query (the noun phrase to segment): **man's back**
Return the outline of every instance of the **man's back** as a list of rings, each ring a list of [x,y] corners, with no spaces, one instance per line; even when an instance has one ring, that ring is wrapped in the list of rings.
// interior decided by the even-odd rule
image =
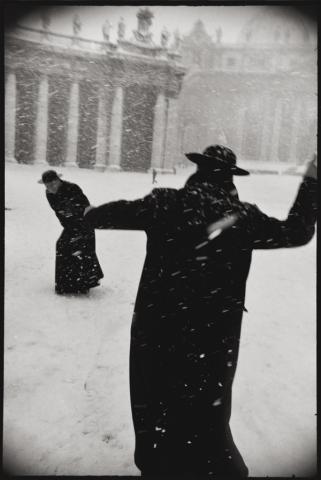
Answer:
[[[215,174],[210,181],[188,181],[183,190],[155,189],[150,195],[134,201],[122,200],[106,204],[89,211],[86,217],[93,228],[144,230],[147,234],[147,253],[137,296],[131,330],[130,381],[132,410],[136,438],[135,463],[144,474],[185,474],[213,476],[220,475],[235,477],[246,476],[248,471],[234,443],[229,427],[231,408],[232,385],[237,364],[246,281],[250,266],[252,250],[256,248],[280,248],[304,245],[313,237],[316,214],[316,180],[305,176],[287,219],[283,221],[269,217],[253,205],[240,202],[230,189],[215,183]],[[222,228],[223,219],[227,219],[228,228]]]
[[[229,216],[229,211],[238,210],[240,214],[245,212],[245,207],[221,188],[208,184],[196,184],[179,190],[169,189],[154,189],[152,193],[153,203],[158,206],[153,210],[158,222],[146,228],[147,238],[147,254],[141,281],[142,283],[136,305],[138,310],[152,304],[155,309],[163,308],[179,310],[209,308],[216,310],[230,309],[242,311],[245,291],[245,284],[251,260],[251,247],[246,246],[243,228],[236,225],[225,231],[212,240],[209,240],[206,227],[210,224]],[[155,281],[155,272],[159,273]]]

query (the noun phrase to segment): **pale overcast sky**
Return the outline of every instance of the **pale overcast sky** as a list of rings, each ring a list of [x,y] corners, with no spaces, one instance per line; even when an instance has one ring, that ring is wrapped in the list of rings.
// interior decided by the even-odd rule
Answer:
[[[147,6],[154,14],[153,23],[150,30],[153,34],[154,43],[159,44],[161,31],[165,25],[171,33],[178,29],[182,35],[189,33],[197,19],[202,20],[208,34],[214,38],[216,29],[220,26],[223,30],[223,41],[229,43],[237,41],[239,34],[244,24],[263,9],[272,7],[247,5],[243,6],[182,6]],[[102,25],[107,18],[112,23],[111,40],[115,40],[117,35],[117,25],[121,15],[124,19],[126,24],[126,39],[132,36],[132,32],[137,26],[137,20],[136,16],[139,6],[86,6],[51,6],[48,10],[52,18],[50,29],[59,33],[72,34],[72,18],[75,12],[79,14],[82,24],[81,36],[89,39],[102,40]],[[40,27],[39,10],[34,10],[31,14],[20,20],[19,24]]]

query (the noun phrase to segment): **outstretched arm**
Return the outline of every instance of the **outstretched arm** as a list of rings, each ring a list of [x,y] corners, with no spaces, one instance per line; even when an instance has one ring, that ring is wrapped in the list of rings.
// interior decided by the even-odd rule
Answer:
[[[317,154],[309,163],[295,200],[286,220],[282,221],[264,214],[255,206],[251,207],[249,211],[249,232],[253,248],[260,249],[283,248],[301,246],[307,244],[313,236],[315,229],[315,224],[317,217]]]
[[[84,218],[91,228],[102,229],[120,229],[143,230],[144,226],[143,215],[140,213],[143,208],[143,200],[131,201],[120,200],[104,204],[100,206],[91,208],[86,210]]]
[[[140,199],[132,201],[123,200],[110,202],[97,207],[86,208],[84,219],[91,228],[102,229],[114,229],[145,230],[154,225],[158,225],[163,221],[167,221],[166,209],[163,208],[165,203],[169,202],[173,205],[175,202],[175,193],[170,193],[164,189],[154,189],[150,194]]]
[[[168,228],[177,216],[172,216],[177,214],[178,201],[176,189],[169,189],[160,188],[154,189],[150,194],[142,198],[131,201],[123,200],[106,203],[98,207],[94,207],[86,209],[84,218],[91,228],[104,229],[147,230],[151,228]]]

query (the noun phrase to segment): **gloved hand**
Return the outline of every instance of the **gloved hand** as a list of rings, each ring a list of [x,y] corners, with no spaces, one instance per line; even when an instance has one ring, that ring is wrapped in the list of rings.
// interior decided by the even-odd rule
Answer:
[[[95,208],[94,206],[91,205],[87,206],[84,210],[84,211],[83,215],[85,216],[87,212],[88,212],[94,208]]]
[[[304,177],[310,177],[316,180],[317,180],[317,153],[314,153],[313,158],[307,165],[307,168]]]

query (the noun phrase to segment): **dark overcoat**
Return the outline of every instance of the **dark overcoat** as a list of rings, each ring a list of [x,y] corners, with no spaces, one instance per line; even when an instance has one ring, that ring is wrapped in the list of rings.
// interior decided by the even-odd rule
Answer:
[[[248,470],[233,441],[229,426],[231,407],[232,384],[237,363],[246,285],[253,249],[293,247],[306,244],[313,236],[316,217],[316,181],[307,177],[301,185],[296,199],[286,220],[282,221],[265,215],[257,206],[244,203],[220,186],[204,182],[192,182],[180,190],[156,188],[151,194],[134,201],[116,201],[95,208],[86,215],[86,219],[94,228],[145,230],[147,235],[147,252],[136,300],[131,332],[130,373],[131,403],[136,438],[135,463],[144,474],[202,475],[206,476],[223,475],[247,476]],[[211,240],[207,236],[206,226],[232,214],[237,216],[236,223]]]
[[[103,275],[95,250],[95,231],[83,219],[84,209],[89,205],[89,201],[78,185],[63,180],[56,194],[46,191],[46,195],[49,203],[64,228],[56,244],[55,287],[56,292],[60,294],[85,292],[90,288],[96,286],[99,280]]]

